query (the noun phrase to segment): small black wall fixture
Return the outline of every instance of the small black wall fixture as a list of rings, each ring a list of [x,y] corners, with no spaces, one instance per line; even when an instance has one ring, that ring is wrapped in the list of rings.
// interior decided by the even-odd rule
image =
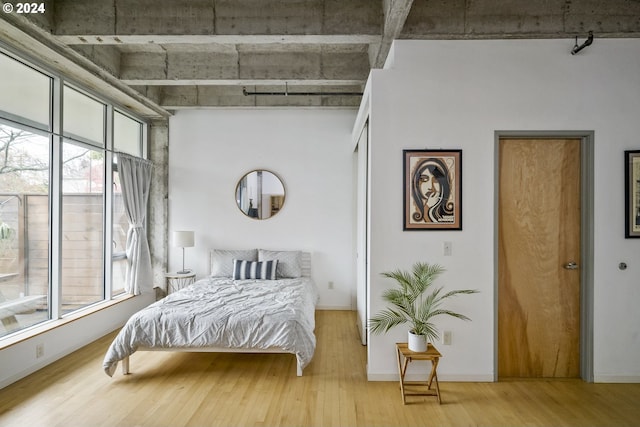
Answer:
[[[586,47],[591,45],[593,42],[593,31],[589,31],[588,36],[588,37],[585,41],[585,42],[580,45],[578,45],[578,38],[576,35],[576,42],[572,50],[571,49],[571,54],[574,55],[576,54]]]

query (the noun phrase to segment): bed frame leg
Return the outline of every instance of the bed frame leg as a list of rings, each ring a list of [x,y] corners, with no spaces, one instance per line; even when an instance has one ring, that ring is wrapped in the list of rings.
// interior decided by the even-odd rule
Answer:
[[[129,366],[129,356],[127,356],[123,359],[122,360],[122,371],[123,375],[127,375],[130,373]]]
[[[297,376],[299,377],[303,376],[302,375],[303,370],[300,363],[300,362],[296,355]]]

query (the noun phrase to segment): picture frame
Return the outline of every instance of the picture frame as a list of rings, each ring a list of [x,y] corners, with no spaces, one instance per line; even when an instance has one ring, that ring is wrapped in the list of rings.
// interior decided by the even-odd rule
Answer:
[[[625,238],[640,238],[640,150],[627,150],[625,153]]]
[[[462,230],[462,149],[437,150],[419,149],[404,149],[403,154],[403,185],[404,203],[403,230]]]

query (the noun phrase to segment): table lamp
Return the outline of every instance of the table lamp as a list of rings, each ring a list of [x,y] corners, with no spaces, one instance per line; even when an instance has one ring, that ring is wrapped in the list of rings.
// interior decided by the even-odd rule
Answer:
[[[190,270],[185,270],[184,263],[185,258],[184,251],[186,247],[194,247],[194,231],[173,231],[173,246],[182,248],[182,270],[177,272],[180,274],[185,274],[190,272]]]

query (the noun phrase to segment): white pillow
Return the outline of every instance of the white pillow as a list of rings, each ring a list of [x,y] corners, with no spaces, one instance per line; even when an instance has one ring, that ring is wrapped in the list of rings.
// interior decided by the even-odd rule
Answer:
[[[229,250],[215,249],[210,252],[211,276],[214,277],[226,277],[230,278],[233,277],[233,259],[240,259],[250,261],[257,261],[257,249],[243,250]]]
[[[301,251],[275,251],[260,249],[258,251],[258,260],[261,261],[278,260],[276,274],[278,278],[298,278],[302,276],[301,265]]]

